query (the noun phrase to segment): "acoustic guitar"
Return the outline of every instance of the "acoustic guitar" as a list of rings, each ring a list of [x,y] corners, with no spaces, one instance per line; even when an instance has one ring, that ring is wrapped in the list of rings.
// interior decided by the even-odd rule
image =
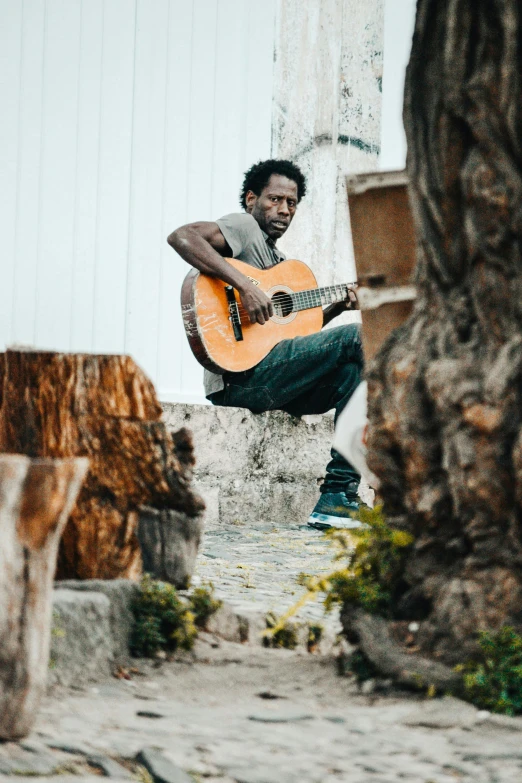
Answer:
[[[264,324],[252,324],[240,301],[239,293],[231,286],[216,278],[204,274],[195,269],[191,270],[184,281],[181,293],[181,302],[183,322],[189,343],[196,359],[206,368],[215,373],[244,371],[256,366],[280,341],[319,332],[323,324],[322,306],[346,300],[349,283],[319,288],[313,273],[305,263],[297,260],[286,260],[266,270],[260,270],[236,259],[228,258],[228,262],[243,273],[271,299],[275,314]]]

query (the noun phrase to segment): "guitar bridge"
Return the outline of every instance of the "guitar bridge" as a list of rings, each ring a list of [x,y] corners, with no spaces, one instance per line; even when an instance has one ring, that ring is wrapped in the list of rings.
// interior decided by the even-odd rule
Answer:
[[[238,305],[237,301],[235,297],[233,286],[229,285],[224,287],[228,304],[229,315],[229,319],[232,325],[234,334],[236,341],[243,341],[243,335]]]

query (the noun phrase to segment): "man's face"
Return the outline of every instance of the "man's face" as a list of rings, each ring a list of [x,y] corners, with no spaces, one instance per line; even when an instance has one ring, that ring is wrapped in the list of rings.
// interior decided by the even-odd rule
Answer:
[[[258,197],[252,191],[248,191],[246,195],[247,210],[256,220],[263,231],[274,241],[281,237],[287,230],[294,216],[297,206],[297,184],[286,177],[278,174],[272,174],[268,183]]]

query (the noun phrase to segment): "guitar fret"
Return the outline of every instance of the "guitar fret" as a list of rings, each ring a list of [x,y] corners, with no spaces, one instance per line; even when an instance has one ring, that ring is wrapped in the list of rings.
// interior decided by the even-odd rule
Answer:
[[[293,312],[320,306],[326,306],[346,299],[348,288],[348,284],[335,284],[335,285],[295,292],[292,295]]]

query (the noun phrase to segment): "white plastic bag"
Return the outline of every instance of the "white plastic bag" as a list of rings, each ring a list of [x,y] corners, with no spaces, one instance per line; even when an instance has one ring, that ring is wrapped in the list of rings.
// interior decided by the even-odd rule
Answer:
[[[364,380],[357,388],[343,411],[338,417],[333,443],[333,447],[349,462],[353,465],[370,487],[378,488],[379,482],[375,475],[369,470],[366,460],[367,451],[366,446],[366,432],[368,423],[367,412],[367,384]]]

